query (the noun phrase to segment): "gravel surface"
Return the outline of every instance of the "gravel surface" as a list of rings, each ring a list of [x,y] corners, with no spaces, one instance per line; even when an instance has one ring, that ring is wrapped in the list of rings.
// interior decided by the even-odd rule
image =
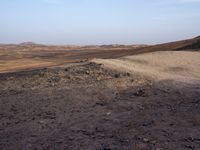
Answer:
[[[200,85],[198,82],[194,83],[186,83],[173,80],[156,80],[136,74],[128,70],[124,71],[114,71],[103,65],[94,63],[85,63],[83,64],[66,67],[54,67],[47,69],[42,69],[0,74],[0,149],[8,149],[25,150],[36,149],[40,150],[53,149],[59,150],[63,149],[70,150],[130,150],[134,149],[143,150],[155,150],[176,149],[176,150],[191,149],[200,150]]]

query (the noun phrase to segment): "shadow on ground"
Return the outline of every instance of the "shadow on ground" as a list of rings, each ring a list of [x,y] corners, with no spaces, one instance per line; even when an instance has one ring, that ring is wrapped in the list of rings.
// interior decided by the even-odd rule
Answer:
[[[61,67],[13,73],[0,74],[0,149],[68,149],[75,150],[84,149],[111,150],[134,149],[155,149],[159,150],[164,149],[200,149],[200,89],[200,85],[179,83],[172,81],[166,81],[156,82],[141,76],[118,72],[106,69],[101,65],[93,63],[86,63],[82,65],[67,67]]]

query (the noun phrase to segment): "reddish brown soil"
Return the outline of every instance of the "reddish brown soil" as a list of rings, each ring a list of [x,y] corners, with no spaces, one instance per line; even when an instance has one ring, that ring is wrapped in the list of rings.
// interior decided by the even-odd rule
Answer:
[[[58,46],[54,46],[32,45],[0,45],[0,72],[9,72],[23,70],[39,68],[54,66],[61,65],[61,64],[79,62],[83,61],[87,61],[88,59],[99,58],[118,58],[118,57],[130,55],[135,53],[139,51],[135,49],[141,49],[139,48],[134,46],[114,47],[105,47],[107,46],[99,47],[94,46],[88,47],[76,47]],[[143,47],[142,45],[141,48]]]
[[[128,45],[130,46],[122,45],[113,45],[91,46],[82,46],[84,47],[76,46],[49,46],[33,44],[27,43],[29,44],[13,45],[0,45],[0,72],[7,72],[23,70],[46,67],[55,66],[67,63],[72,63],[76,62],[85,61],[89,59],[98,58],[116,58],[124,56],[134,55],[138,54],[158,51],[181,50],[196,50],[194,51],[200,50],[200,38],[199,37],[195,38],[181,41],[151,46],[139,45]]]

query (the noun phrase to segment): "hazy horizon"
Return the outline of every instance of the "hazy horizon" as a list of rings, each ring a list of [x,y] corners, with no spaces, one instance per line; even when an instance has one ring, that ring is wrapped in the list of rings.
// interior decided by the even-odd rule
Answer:
[[[15,0],[11,1],[5,0],[0,1],[0,43],[11,44],[16,44],[29,41],[32,42],[44,44],[61,45],[90,45],[113,44],[154,44],[179,40],[198,36],[200,33],[200,0],[168,0],[164,1],[158,0],[145,1],[127,0],[52,0]]]

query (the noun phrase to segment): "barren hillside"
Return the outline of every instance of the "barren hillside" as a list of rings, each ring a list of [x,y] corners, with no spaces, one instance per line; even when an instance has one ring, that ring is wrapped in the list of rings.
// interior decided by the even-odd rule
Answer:
[[[112,69],[125,72],[129,72],[133,74],[141,74],[145,76],[147,76],[156,80],[173,80],[185,82],[193,82],[200,81],[200,52],[182,51],[158,51],[160,52],[155,52],[143,54],[132,56],[123,57],[116,59],[96,59],[92,61],[94,62],[103,64],[109,68]]]

